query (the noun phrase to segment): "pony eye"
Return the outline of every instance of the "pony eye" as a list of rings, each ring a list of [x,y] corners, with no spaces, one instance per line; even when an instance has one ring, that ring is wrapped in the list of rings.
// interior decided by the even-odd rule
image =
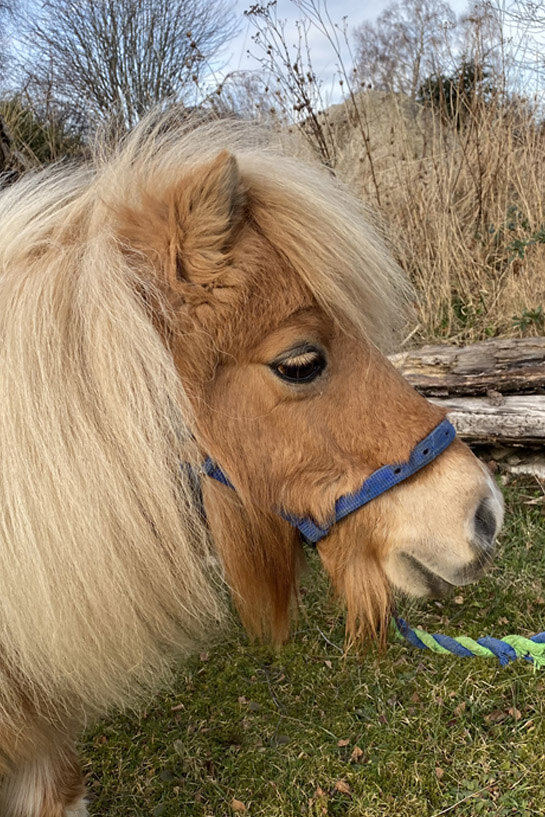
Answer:
[[[311,382],[321,375],[326,365],[325,355],[320,351],[313,348],[303,350],[297,354],[293,353],[288,357],[271,365],[272,371],[281,379],[292,384],[305,384]]]

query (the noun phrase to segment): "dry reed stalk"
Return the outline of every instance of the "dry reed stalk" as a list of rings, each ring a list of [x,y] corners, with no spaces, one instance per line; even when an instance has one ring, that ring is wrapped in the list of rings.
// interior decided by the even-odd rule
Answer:
[[[446,337],[470,341],[496,334],[539,333],[544,329],[539,307],[545,302],[545,217],[543,197],[545,186],[545,134],[534,111],[522,105],[478,100],[458,120],[410,104],[401,95],[367,94],[362,97],[371,134],[370,143],[373,156],[373,177],[369,172],[359,135],[339,109],[334,112],[338,125],[336,132],[339,142],[336,172],[369,199],[375,199],[375,183],[380,186],[381,216],[396,256],[415,284],[417,329],[412,340]]]

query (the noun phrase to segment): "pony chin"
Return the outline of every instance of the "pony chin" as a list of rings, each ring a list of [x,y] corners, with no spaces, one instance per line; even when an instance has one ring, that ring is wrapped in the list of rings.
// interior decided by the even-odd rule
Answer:
[[[360,644],[369,640],[378,641],[381,646],[385,645],[392,602],[390,586],[381,563],[380,553],[381,549],[376,542],[362,541],[362,531],[357,522],[357,514],[334,527],[332,531],[317,547],[322,563],[330,576],[336,593],[343,599],[347,607],[346,630],[348,646],[354,643]]]
[[[249,636],[279,644],[287,640],[296,609],[298,583],[304,561],[304,554],[297,531],[275,515],[263,512],[244,502],[240,494],[210,479],[203,486],[203,497],[208,521],[215,540],[237,611]],[[317,548],[322,562],[331,578],[335,593],[345,601],[347,608],[346,629],[348,645],[373,640],[385,645],[391,602],[390,586],[380,560],[380,548],[362,543],[361,529],[355,518],[348,518],[335,528]]]
[[[241,496],[230,489],[209,479],[203,485],[203,499],[208,522],[229,584],[236,609],[246,630],[251,637],[272,641],[276,646],[288,639],[291,621],[296,609],[298,580],[304,560],[299,537],[296,531],[274,514],[261,511],[255,506],[245,503]]]

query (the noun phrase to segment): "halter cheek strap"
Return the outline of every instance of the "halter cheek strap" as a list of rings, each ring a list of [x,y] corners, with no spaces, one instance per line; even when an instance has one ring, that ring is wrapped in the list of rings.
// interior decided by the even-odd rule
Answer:
[[[454,440],[456,433],[453,425],[445,417],[425,438],[415,445],[407,461],[383,466],[372,473],[356,492],[344,495],[337,499],[331,521],[327,526],[321,527],[310,517],[298,517],[280,510],[278,514],[299,530],[305,540],[310,543],[315,544],[328,535],[333,525],[414,474],[436,459]],[[208,457],[203,464],[202,469],[205,474],[234,490],[234,487],[220,467]]]

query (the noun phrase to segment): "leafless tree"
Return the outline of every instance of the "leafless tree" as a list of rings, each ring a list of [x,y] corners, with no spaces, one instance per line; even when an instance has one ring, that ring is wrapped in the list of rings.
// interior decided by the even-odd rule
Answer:
[[[504,76],[507,61],[510,56],[507,52],[511,44],[506,37],[504,16],[497,6],[489,0],[471,0],[466,11],[460,18],[458,27],[459,47],[460,52],[468,59],[479,65],[486,66],[488,73],[493,75],[497,83]]]
[[[13,9],[13,4],[12,0],[0,0],[0,93],[4,93],[6,89],[6,74],[9,63],[9,47],[7,34],[9,18]],[[12,149],[10,133],[3,116],[0,113],[0,174],[4,174],[9,166]]]
[[[545,31],[545,4],[540,0],[487,0],[487,4],[496,16],[504,21],[504,29],[509,33],[509,40],[506,46],[511,85],[519,95],[535,99],[542,112],[544,107],[545,53],[544,45]]]
[[[11,15],[13,11],[13,0],[0,0],[0,69],[1,77],[0,86],[5,86],[5,73],[9,60],[9,40],[8,31]]]
[[[398,0],[383,10],[374,23],[365,22],[355,30],[355,51],[358,75],[362,84],[368,84],[375,89],[406,93],[414,100],[424,78],[445,68],[443,60],[450,54],[451,37],[456,25],[456,16],[448,3],[441,0]]]
[[[163,102],[187,100],[218,53],[237,30],[234,15],[226,0],[45,0],[41,8],[20,20],[28,56],[24,68],[36,85],[46,85],[60,102],[71,107],[76,118],[84,117],[90,125],[115,117],[121,130],[130,128],[152,107]]]
[[[230,115],[251,121],[259,121],[274,124],[283,119],[282,111],[267,73],[262,72],[241,70],[229,73],[220,83],[210,96],[210,106],[220,115]]]

